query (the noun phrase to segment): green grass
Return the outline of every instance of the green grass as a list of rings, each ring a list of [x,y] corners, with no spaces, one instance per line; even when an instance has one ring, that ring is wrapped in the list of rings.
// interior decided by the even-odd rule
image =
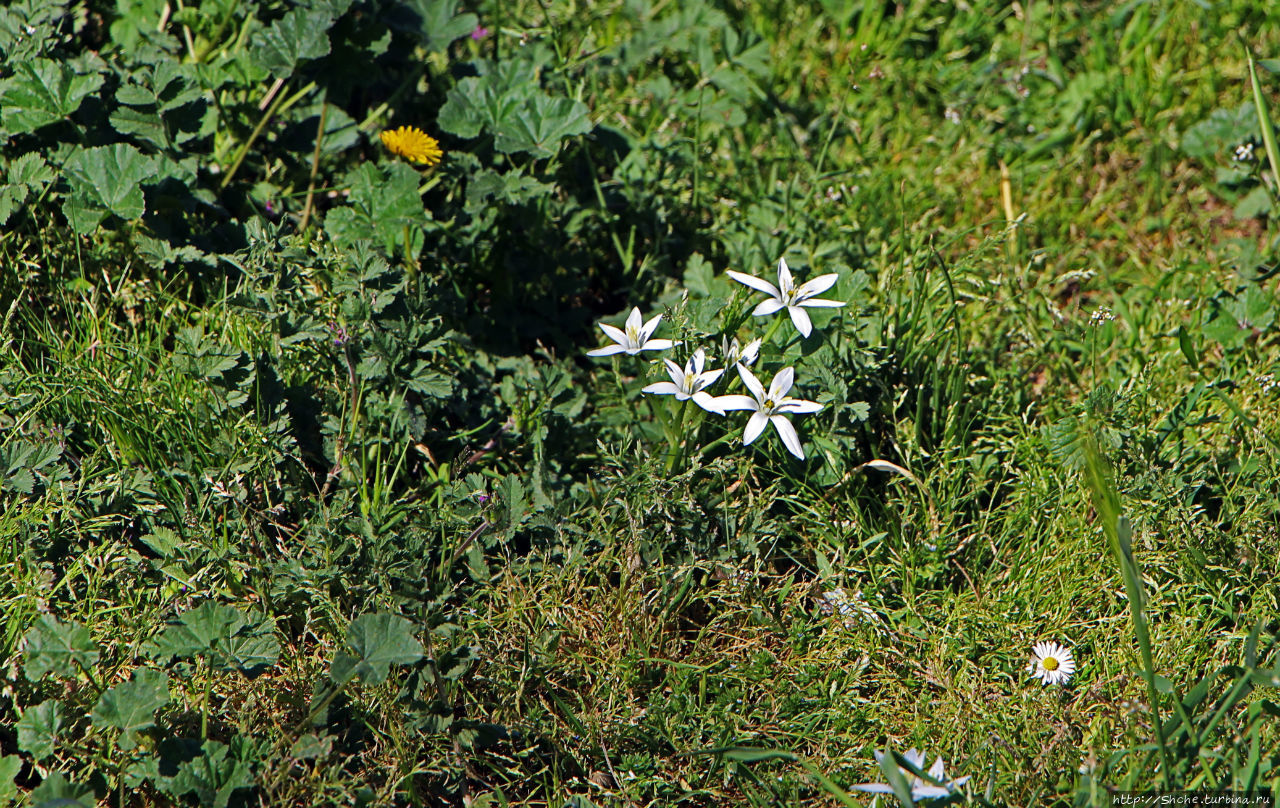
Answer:
[[[411,338],[364,310],[392,281],[355,278],[352,259],[319,233],[262,232],[231,267],[148,266],[129,227],[78,237],[55,216],[27,218],[0,236],[0,460],[28,442],[60,449],[27,487],[8,468],[0,497],[0,659],[12,683],[0,698],[0,755],[20,756],[19,792],[57,770],[123,806],[173,803],[156,785],[122,786],[116,768],[127,751],[99,729],[37,762],[10,727],[31,707],[56,696],[70,715],[88,716],[102,689],[128,678],[164,624],[209,598],[274,622],[280,658],[257,677],[197,666],[178,676],[141,749],[175,738],[246,739],[252,787],[236,791],[233,803],[340,805],[840,805],[852,784],[884,780],[872,753],[916,747],[946,758],[948,774],[973,776],[960,804],[1105,805],[1105,789],[1280,787],[1274,670],[1280,571],[1280,386],[1274,325],[1224,338],[1211,321],[1249,288],[1273,317],[1278,305],[1270,218],[1236,218],[1216,170],[1182,149],[1183,134],[1214,111],[1252,101],[1244,47],[1265,59],[1280,45],[1280,18],[1259,4],[1059,3],[710,3],[713,22],[659,3],[480,4],[493,40],[458,42],[431,75],[485,47],[518,48],[520,32],[553,44],[542,84],[586,102],[595,124],[622,132],[632,152],[619,158],[599,132],[537,169],[558,193],[496,215],[467,246],[436,260],[389,255]],[[866,405],[865,415],[797,418],[811,461],[791,462],[772,433],[745,449],[737,439],[673,472],[638,365],[582,358],[598,341],[593,324],[637,305],[693,332],[706,320],[681,297],[691,256],[764,277],[783,252],[814,273],[840,266],[844,296],[860,270],[866,283],[826,327],[832,348],[804,392]],[[427,662],[394,667],[387,682],[354,683],[308,722],[350,619],[389,610],[411,619]],[[22,638],[44,613],[85,624],[103,654],[94,675],[27,681]],[[1149,683],[1121,561],[1109,496],[1129,521],[1156,677]],[[1066,688],[1044,688],[1025,675],[1033,642],[1068,644],[1079,668]],[[439,400],[375,370],[423,364],[451,385]],[[1214,706],[1246,678],[1259,686],[1213,707],[1178,705],[1204,676],[1223,670],[1201,697]],[[423,197],[445,209],[472,168],[460,163]],[[361,349],[333,345],[328,320],[360,326]],[[725,29],[763,48],[726,61]],[[863,607],[844,615],[823,599],[839,586]],[[444,240],[474,225],[460,216],[429,232]],[[293,743],[313,732],[322,750],[304,760]],[[1261,91],[1276,109],[1277,79],[1262,70]]]

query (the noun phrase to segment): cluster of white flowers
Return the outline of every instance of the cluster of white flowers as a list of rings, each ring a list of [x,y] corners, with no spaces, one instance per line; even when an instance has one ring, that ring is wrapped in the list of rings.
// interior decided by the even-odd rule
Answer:
[[[787,396],[794,384],[794,368],[784,367],[774,375],[767,389],[749,368],[758,358],[763,339],[756,339],[741,347],[737,338],[726,336],[722,343],[723,368],[709,369],[706,350],[699,347],[682,367],[669,359],[662,360],[671,380],[647,385],[642,392],[660,395],[673,395],[679,401],[691,400],[705,411],[722,416],[732,411],[752,411],[743,433],[744,446],[754,442],[771,422],[788,452],[804,460],[804,450],[794,427],[787,416],[819,412],[823,405]],[[776,284],[740,272],[728,271],[728,275],[740,283],[770,295],[752,310],[755,316],[768,316],[785,310],[801,335],[808,338],[814,329],[805,307],[840,307],[845,303],[814,297],[833,286],[838,276],[833,273],[814,278],[803,284],[796,285],[785,260],[780,258]],[[639,307],[632,309],[623,329],[602,323],[600,327],[614,344],[586,352],[590,356],[605,356],[623,353],[634,355],[647,351],[669,349],[679,343],[653,337],[662,319],[661,313],[644,323]],[[737,394],[713,395],[708,391],[731,366],[751,396]]]
[[[1253,162],[1255,145],[1251,142],[1245,142],[1237,146],[1234,152],[1234,160],[1241,162]]]
[[[1090,317],[1090,325],[1094,326],[1098,326],[1105,322],[1113,321],[1115,316],[1112,310],[1106,307],[1101,307],[1093,312]]]

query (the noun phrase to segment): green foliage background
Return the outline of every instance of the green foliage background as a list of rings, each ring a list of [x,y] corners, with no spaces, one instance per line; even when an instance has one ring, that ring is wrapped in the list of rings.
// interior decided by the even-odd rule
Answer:
[[[443,0],[18,0],[0,9],[0,659],[0,805],[701,805],[862,804],[856,783],[892,780],[872,752],[920,747],[971,779],[954,801],[986,805],[1109,804],[1108,789],[1280,786],[1275,697],[1280,521],[1274,137],[1278,16],[1261,3],[907,2],[506,2]],[[836,272],[843,308],[816,315],[817,336],[770,338],[759,374],[796,366],[797,394],[825,407],[797,421],[808,457],[795,461],[770,434],[744,448],[738,421],[698,422],[673,456],[668,402],[639,392],[666,373],[646,358],[589,359],[601,322],[660,312],[681,364],[697,345],[764,331],[728,268],[767,278],[781,256],[803,277]],[[1064,641],[1080,666],[1067,688],[1042,689],[1024,671],[1033,641]],[[379,131],[416,126],[440,140],[444,161],[423,169],[386,151]]]

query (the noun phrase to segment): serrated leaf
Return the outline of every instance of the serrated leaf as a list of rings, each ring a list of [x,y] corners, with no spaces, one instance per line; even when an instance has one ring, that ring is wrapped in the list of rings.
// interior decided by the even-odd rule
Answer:
[[[58,733],[62,726],[62,717],[59,701],[49,700],[24,710],[17,724],[19,748],[29,754],[37,761],[47,758],[56,751]]]
[[[258,33],[251,48],[251,59],[277,78],[286,78],[292,74],[300,62],[325,56],[330,52],[330,44],[327,33],[334,20],[328,13],[311,9],[296,8]]]
[[[81,668],[92,669],[98,658],[98,648],[93,642],[86,627],[76,622],[62,623],[50,615],[42,615],[25,635],[26,655],[24,673],[29,681],[36,682],[48,672],[66,678],[77,677]]]
[[[101,729],[114,728],[122,733],[119,743],[122,749],[130,749],[134,744],[131,734],[155,725],[155,712],[170,701],[168,676],[160,671],[148,668],[140,668],[135,670],[130,679],[105,691],[94,707],[90,717],[94,727]]]
[[[16,157],[8,166],[6,172],[6,182],[10,184],[21,184],[38,191],[55,178],[55,173],[53,169],[40,154],[32,152]]]
[[[95,808],[97,801],[92,789],[69,780],[60,772],[53,772],[44,778],[43,782],[30,792],[29,803],[30,808]]]
[[[390,163],[384,169],[366,162],[347,174],[345,181],[350,186],[349,207],[336,209],[326,216],[325,231],[341,246],[350,246],[374,236],[387,253],[396,251],[397,246],[403,246],[406,227],[410,232],[410,248],[421,243],[421,227],[427,218],[421,198],[418,194],[419,173],[403,163]]]
[[[77,111],[85,98],[100,89],[104,77],[99,73],[80,74],[67,62],[41,58],[13,64],[14,75],[0,82],[0,124],[12,134],[28,133],[63,119]]]
[[[567,137],[584,134],[590,130],[589,109],[581,102],[567,98],[554,98],[540,93],[532,96],[529,102],[518,108],[498,125],[494,148],[505,153],[527,152],[539,157],[552,157],[558,149],[560,141]]]
[[[413,391],[432,398],[441,399],[447,399],[453,395],[453,381],[450,377],[440,373],[429,371],[424,366],[416,369],[415,375],[406,382],[406,386]]]
[[[499,124],[508,118],[530,93],[536,92],[536,72],[532,64],[515,60],[494,65],[483,61],[479,66],[484,70],[482,75],[462,79],[448,93],[446,102],[438,114],[437,123],[443,130],[462,138],[475,138],[483,128],[494,132]]]
[[[345,661],[340,667],[335,657],[335,670],[340,668],[344,678],[358,677],[365,683],[377,683],[383,681],[388,674],[391,665],[413,664],[423,657],[423,647],[414,636],[414,625],[403,617],[386,613],[362,615],[351,623],[347,632],[347,641],[352,654],[350,658],[353,663],[348,667]]]
[[[472,13],[457,14],[460,0],[406,0],[403,4],[404,8],[395,18],[399,28],[412,30],[419,38],[422,45],[429,51],[442,51],[453,42],[474,30],[478,24],[478,18]]]
[[[236,789],[251,788],[255,785],[250,763],[233,754],[229,747],[219,742],[209,740],[202,745],[200,755],[179,765],[177,774],[171,780],[168,787],[170,793],[178,796],[194,793],[201,806],[226,807]]]
[[[112,145],[78,150],[64,165],[74,195],[102,207],[123,219],[130,220],[142,217],[145,207],[141,183],[152,177],[152,160],[129,144],[117,143]]]

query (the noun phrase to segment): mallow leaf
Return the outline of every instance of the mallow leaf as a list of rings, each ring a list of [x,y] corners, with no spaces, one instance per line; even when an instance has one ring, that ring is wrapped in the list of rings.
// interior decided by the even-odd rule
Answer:
[[[352,621],[346,633],[350,654],[339,653],[335,658],[330,677],[337,682],[345,682],[356,676],[366,683],[377,683],[386,679],[391,665],[403,665],[415,663],[423,657],[424,649],[414,635],[414,625],[403,617],[386,613],[377,613],[362,616]]]
[[[123,219],[130,220],[141,217],[146,210],[141,183],[152,176],[152,160],[134,147],[123,143],[106,146],[77,150],[65,164],[66,174],[74,197],[90,205],[97,205]]]
[[[120,749],[127,750],[134,747],[133,733],[155,725],[155,712],[170,701],[168,676],[160,671],[148,668],[140,668],[135,670],[130,679],[114,686],[103,693],[94,707],[90,717],[93,725],[100,729],[114,728],[121,732],[119,743]]]
[[[76,622],[62,623],[51,615],[42,615],[25,636],[25,659],[24,674],[29,681],[36,682],[49,672],[68,679],[77,676],[81,668],[92,669],[98,658],[98,648],[91,638],[88,629]]]
[[[263,30],[255,37],[251,49],[251,59],[278,78],[285,78],[292,74],[300,62],[325,56],[331,51],[327,32],[335,20],[327,12],[303,8],[295,8]]]
[[[99,89],[104,81],[100,73],[79,73],[69,62],[40,58],[28,61],[19,61],[12,66],[13,75],[0,81],[0,124],[11,134],[28,133],[67,117],[77,111],[85,98]]]
[[[25,709],[17,723],[18,739],[19,748],[31,755],[34,760],[41,761],[54,753],[59,730],[62,726],[61,704],[56,700],[49,700]]]

